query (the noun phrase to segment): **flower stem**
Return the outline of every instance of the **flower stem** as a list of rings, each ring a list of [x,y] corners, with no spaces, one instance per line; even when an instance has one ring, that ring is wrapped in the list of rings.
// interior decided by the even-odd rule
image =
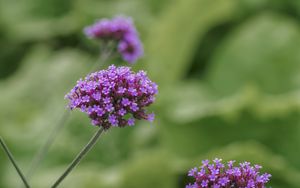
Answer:
[[[0,139],[0,143],[2,147],[4,150],[4,151],[13,165],[16,170],[18,174],[22,180],[26,188],[30,188],[30,187],[25,177],[16,163],[11,152],[9,150],[7,146],[1,136]]]
[[[53,129],[50,133],[46,140],[44,144],[37,152],[34,156],[28,171],[27,172],[26,177],[29,178],[30,178],[41,162],[45,157],[54,141],[58,135],[59,133],[63,128],[70,115],[70,111],[68,110],[64,112],[63,115],[58,123]],[[98,65],[98,61],[96,62],[94,66],[92,66],[89,72],[90,73],[94,71],[100,66],[104,65],[110,58],[112,55],[112,51],[107,49],[105,46],[101,51],[102,51],[100,57],[100,62]]]
[[[100,59],[99,58],[100,63],[99,66],[96,62],[92,67],[88,73],[89,74],[97,70],[100,66],[104,66],[108,60],[112,57],[113,57],[113,54],[112,49],[110,49],[108,44],[105,44],[107,45],[103,45],[105,46],[101,48],[101,52]]]
[[[94,135],[87,144],[80,152],[76,157],[71,163],[66,170],[58,179],[51,187],[52,188],[56,188],[73,169],[75,167],[76,167],[83,158],[91,148],[95,145],[101,134],[104,130],[104,129],[101,125],[100,127]]]
[[[40,148],[34,157],[32,161],[29,169],[26,175],[27,178],[31,177],[31,176],[36,169],[40,163],[44,158],[48,152],[51,146],[58,134],[62,129],[66,123],[70,114],[70,111],[68,110],[64,112],[62,117],[55,127],[54,128],[50,133],[46,141],[43,146],[43,147]]]

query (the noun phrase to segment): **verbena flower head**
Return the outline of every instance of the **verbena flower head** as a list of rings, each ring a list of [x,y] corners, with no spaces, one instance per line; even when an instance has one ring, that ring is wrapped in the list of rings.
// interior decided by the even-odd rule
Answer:
[[[109,41],[113,41],[117,43],[116,47],[118,51],[121,55],[124,61],[131,63],[133,63],[139,58],[143,55],[143,47],[138,34],[131,18],[121,16],[117,16],[110,20],[108,19],[102,19],[98,21],[92,25],[85,28],[84,32],[89,38],[98,39],[106,42]]]
[[[235,167],[234,164],[235,161],[230,161],[226,164],[223,164],[221,159],[216,158],[211,162],[207,160],[202,161],[202,165],[198,168],[194,168],[189,171],[188,176],[194,177],[195,183],[186,185],[186,188],[265,188],[265,184],[270,180],[271,175],[266,173],[262,174],[261,175],[259,171],[262,167],[258,165],[251,166],[250,162],[244,162]]]
[[[117,127],[123,127],[127,125],[132,126],[135,124],[135,119],[144,119],[150,121],[154,121],[154,114],[146,112],[145,108],[154,102],[158,90],[158,86],[148,78],[144,71],[139,71],[138,73],[134,73],[129,67],[118,67],[111,65],[107,70],[103,70],[90,74],[84,80],[80,79],[75,87],[66,96],[69,100],[69,106],[71,110],[77,108],[86,113],[92,120],[92,124],[98,126],[102,126],[107,129],[112,126]]]

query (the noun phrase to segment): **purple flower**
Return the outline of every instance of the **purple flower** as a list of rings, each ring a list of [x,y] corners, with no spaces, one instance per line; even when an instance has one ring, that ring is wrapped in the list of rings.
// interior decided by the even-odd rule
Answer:
[[[227,165],[228,163],[228,168],[232,168],[234,163],[235,163],[235,160],[232,160],[228,161]],[[258,166],[258,165],[257,164],[257,166]]]
[[[203,168],[196,174],[200,177],[204,176],[206,172],[204,168]]]
[[[97,116],[101,117],[102,116],[105,114],[105,110],[104,110],[101,108],[100,108],[96,111],[97,115]]]
[[[196,172],[197,174],[198,169],[195,167],[193,168],[188,172],[188,176],[192,176],[192,178],[195,174]]]
[[[126,37],[123,40],[122,39],[118,45],[118,50],[122,55],[123,60],[124,60],[130,63],[134,63],[137,59],[143,55],[143,48],[141,43],[138,37],[137,38],[135,34],[129,34],[124,36]]]
[[[137,96],[138,94],[135,88],[131,87],[129,87],[128,90],[128,92],[130,95]]]
[[[122,102],[121,102],[123,106],[129,106],[131,104],[129,100],[130,99],[125,98],[122,98]]]
[[[184,188],[198,188],[198,186],[195,182],[194,184],[190,184],[186,185],[186,187]]]
[[[94,39],[98,39],[103,42],[107,43],[109,41],[115,41],[117,50],[119,52],[123,60],[128,62],[133,63],[143,55],[143,47],[141,42],[137,31],[131,18],[121,16],[117,16],[110,20],[108,19],[102,19],[98,21],[92,25],[85,28],[84,32],[87,37]]]
[[[225,186],[229,181],[230,180],[226,177],[222,177],[224,178],[220,178],[218,182],[221,186]]]
[[[78,81],[76,86],[66,96],[69,101],[69,105],[70,109],[77,108],[88,114],[92,121],[92,124],[98,126],[102,126],[107,129],[112,126],[123,127],[127,125],[132,126],[135,124],[135,119],[144,119],[150,121],[154,120],[154,113],[147,113],[145,108],[154,102],[154,96],[158,92],[156,84],[150,80],[144,72],[135,73],[127,67],[116,67],[112,64],[107,70],[103,70],[89,75],[83,80]],[[138,92],[141,88],[146,88],[147,92]],[[121,87],[124,90],[129,92],[119,92]],[[151,102],[146,103],[143,101],[149,101],[151,98]]]
[[[121,108],[118,112],[119,115],[124,116],[126,114],[126,110],[123,108]]]
[[[216,159],[211,162],[207,160],[202,161],[202,166],[198,168],[194,168],[189,171],[188,176],[194,177],[195,181],[194,184],[189,184],[185,187],[194,187],[201,188],[208,187],[217,188],[228,187],[251,188],[265,188],[265,184],[270,180],[271,175],[266,173],[261,175],[259,171],[262,167],[258,165],[251,166],[250,162],[246,162],[240,163],[238,167],[234,167],[234,161],[229,161],[227,166],[223,164],[221,159]]]
[[[202,167],[208,166],[208,165],[210,161],[206,159],[207,160],[203,160],[202,163]]]
[[[216,169],[211,169],[211,174],[214,175],[218,175],[219,173],[219,169],[218,168]]]
[[[111,101],[110,97],[106,97],[104,98],[103,99],[103,103],[107,104],[111,102]]]
[[[203,180],[201,183],[202,188],[203,187],[207,187],[209,182],[208,180]]]
[[[247,184],[247,188],[255,188],[255,184],[254,180],[249,180]]]
[[[108,112],[112,112],[114,109],[113,104],[110,103],[110,104],[105,105],[105,110]]]
[[[100,101],[101,97],[101,95],[98,91],[97,93],[93,93],[92,96],[96,101]]]
[[[138,103],[131,103],[130,108],[133,112],[136,112],[139,108],[137,104]]]
[[[210,181],[215,181],[217,179],[217,175],[213,174],[212,174],[208,176]]]
[[[91,122],[94,126],[95,125],[99,124],[99,121],[95,120],[91,120],[93,121]]]
[[[118,121],[116,116],[112,114],[110,114],[108,119],[109,123],[113,126],[118,126]]]
[[[128,124],[129,126],[133,126],[135,122],[135,119],[133,118],[129,118],[128,120]]]
[[[122,94],[124,94],[126,92],[126,88],[120,87],[119,87],[117,91],[117,93]]]
[[[153,122],[155,118],[155,114],[153,113],[149,113],[151,114],[148,114],[146,119],[151,122]]]

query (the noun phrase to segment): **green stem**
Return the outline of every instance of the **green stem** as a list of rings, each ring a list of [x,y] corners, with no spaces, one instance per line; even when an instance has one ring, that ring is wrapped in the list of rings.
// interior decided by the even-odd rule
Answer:
[[[2,147],[4,150],[4,151],[13,165],[16,170],[18,174],[22,180],[26,188],[30,188],[30,187],[25,177],[18,166],[14,159],[12,154],[9,150],[7,146],[1,136],[0,138],[0,143]]]
[[[98,67],[105,65],[106,62],[111,58],[113,54],[112,50],[109,50],[109,46],[107,45],[104,46],[106,47],[101,48],[101,51],[100,60],[98,61],[102,62],[98,65],[96,62],[92,67],[89,72],[89,74],[97,70]]]
[[[56,138],[61,130],[63,129],[64,125],[66,125],[66,121],[68,120],[70,113],[70,111],[68,110],[66,111],[65,111],[62,117],[58,123],[50,133],[46,140],[44,144],[38,151],[34,156],[28,171],[26,175],[27,178],[30,178],[41,162],[45,157],[53,143]],[[98,67],[103,65],[109,60],[112,55],[112,51],[107,49],[105,46],[101,51],[102,51],[101,55],[100,56],[100,62],[98,65],[98,61],[92,66],[89,72],[90,73],[96,70],[97,68]]]
[[[33,173],[44,158],[48,152],[52,144],[60,131],[62,130],[68,119],[70,114],[70,111],[68,110],[66,111],[65,111],[62,117],[59,122],[50,133],[45,142],[43,146],[44,147],[41,147],[34,157],[32,161],[29,169],[26,175],[26,177],[30,178]]]
[[[101,125],[100,128],[98,130],[90,140],[87,144],[80,152],[76,157],[71,163],[66,170],[58,179],[51,187],[52,188],[56,188],[73,169],[75,167],[76,167],[83,158],[88,152],[96,143],[104,129]]]

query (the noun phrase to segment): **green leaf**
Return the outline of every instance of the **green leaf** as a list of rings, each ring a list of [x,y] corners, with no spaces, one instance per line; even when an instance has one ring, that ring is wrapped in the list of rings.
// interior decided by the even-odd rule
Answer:
[[[300,79],[299,75],[300,65],[300,56],[298,43],[300,43],[300,28],[296,22],[284,16],[270,13],[265,13],[257,16],[244,23],[235,30],[220,46],[210,63],[207,74],[207,81],[218,95],[230,95],[249,84],[254,85],[264,92],[275,94],[285,93],[300,88]]]
[[[190,62],[191,55],[193,54],[198,41],[210,27],[227,20],[232,16],[235,5],[234,1],[220,0],[216,1],[204,0],[188,0],[186,1],[175,1],[169,9],[164,12],[159,21],[154,24],[146,42],[146,50],[149,55],[147,60],[148,64],[147,69],[152,74],[153,79],[164,85],[178,81],[185,73],[188,67],[187,63]]]

